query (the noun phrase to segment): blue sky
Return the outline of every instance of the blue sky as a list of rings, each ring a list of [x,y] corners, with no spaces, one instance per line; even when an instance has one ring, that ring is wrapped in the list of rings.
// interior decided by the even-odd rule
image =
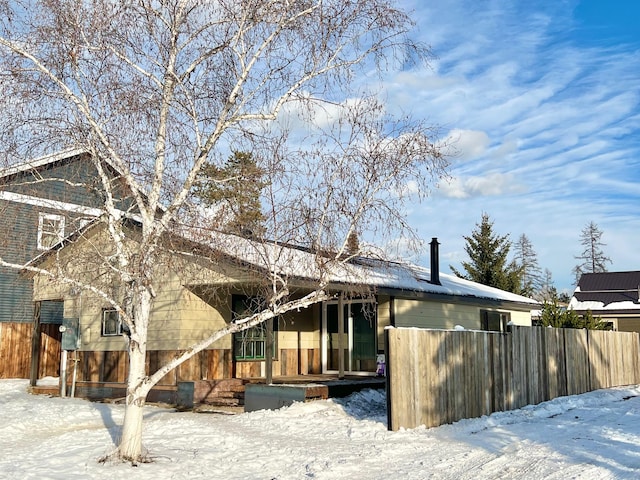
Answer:
[[[573,290],[572,272],[582,248],[578,240],[583,227],[593,220],[603,232],[604,251],[612,260],[609,271],[640,270],[640,186],[640,2],[613,0],[604,1],[438,0],[425,2],[404,0],[400,5],[413,11],[417,26],[415,37],[430,45],[437,57],[430,67],[400,71],[386,79],[385,92],[390,112],[408,112],[440,126],[444,135],[456,140],[457,156],[453,159],[450,182],[443,182],[423,204],[416,205],[409,216],[423,238],[439,237],[441,245],[441,267],[444,272],[466,258],[463,235],[469,235],[485,211],[493,220],[496,234],[509,234],[514,241],[524,232],[532,242],[542,269],[549,268],[558,290]]]

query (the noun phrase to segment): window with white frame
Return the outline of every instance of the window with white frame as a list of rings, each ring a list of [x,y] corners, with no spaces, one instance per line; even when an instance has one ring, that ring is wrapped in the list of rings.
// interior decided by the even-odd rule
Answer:
[[[39,218],[37,240],[37,246],[39,250],[46,250],[52,247],[61,241],[64,237],[65,217],[61,215],[44,213],[40,213]]]
[[[122,334],[122,325],[118,311],[114,309],[105,309],[102,313],[102,336],[118,336]]]

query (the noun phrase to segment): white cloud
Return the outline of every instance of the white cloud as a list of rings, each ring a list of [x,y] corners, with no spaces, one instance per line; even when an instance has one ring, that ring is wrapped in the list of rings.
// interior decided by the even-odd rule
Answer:
[[[476,176],[464,178],[455,177],[450,180],[443,183],[439,186],[438,192],[446,197],[455,198],[462,198],[505,195],[524,192],[528,189],[518,182],[513,175],[500,173],[496,172],[485,176]]]
[[[490,141],[489,137],[484,131],[453,129],[447,136],[445,143],[453,148],[457,154],[456,159],[466,160],[478,158],[484,155],[489,147]]]

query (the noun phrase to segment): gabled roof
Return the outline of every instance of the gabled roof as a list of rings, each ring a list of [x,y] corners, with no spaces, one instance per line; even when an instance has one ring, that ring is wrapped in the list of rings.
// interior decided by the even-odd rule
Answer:
[[[0,198],[11,201],[16,201],[53,209],[78,213],[92,217],[96,217],[103,213],[102,207],[89,207],[38,196],[37,194],[32,194],[26,195],[21,193],[6,191],[0,189]],[[89,156],[90,154],[86,149],[78,147],[73,147],[58,152],[31,160],[15,165],[6,168],[0,169],[0,184],[2,179],[8,177],[18,174],[47,167],[63,161],[70,160],[83,155]],[[100,162],[109,169],[114,176],[123,176],[122,170],[115,165],[112,161],[107,158]],[[140,189],[141,196],[146,199],[147,195]],[[160,206],[158,211],[164,211],[164,207]],[[126,188],[130,188],[129,184]]]
[[[52,154],[41,157],[25,162],[12,166],[0,169],[0,178],[9,176],[34,169],[46,166],[65,159],[81,155],[88,152],[81,148],[71,148]]]
[[[640,310],[640,271],[588,273],[582,275],[577,286],[569,305],[569,309],[580,310]]]

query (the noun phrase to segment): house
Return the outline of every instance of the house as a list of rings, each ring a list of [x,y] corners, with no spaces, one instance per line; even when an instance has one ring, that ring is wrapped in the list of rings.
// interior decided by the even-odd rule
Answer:
[[[217,381],[233,379],[252,379],[264,377],[268,363],[272,368],[274,378],[316,374],[376,375],[378,355],[384,353],[384,330],[387,326],[451,328],[504,331],[508,324],[531,325],[531,311],[540,305],[534,300],[439,272],[438,241],[431,241],[431,269],[406,264],[359,257],[324,270],[333,299],[298,311],[290,311],[274,322],[275,345],[272,363],[265,360],[267,333],[264,325],[222,338],[165,377],[161,384],[169,386],[185,381]],[[310,293],[319,275],[317,256],[306,248],[257,242],[250,239],[217,232],[197,232],[186,227],[171,236],[175,244],[182,242],[182,250],[176,246],[156,267],[156,273],[163,281],[158,283],[148,331],[148,368],[152,373],[167,359],[228,324],[260,302],[260,289],[268,270],[287,278],[291,298]],[[90,293],[67,288],[42,276],[35,275],[34,302],[59,301],[64,303],[64,317],[78,319],[79,339],[77,377],[79,388],[83,385],[106,385],[122,384],[126,377],[125,337],[117,313],[103,300]],[[68,269],[78,269],[85,265],[83,242],[92,245],[91,251],[108,251],[108,242],[99,225],[85,229],[83,238],[60,248],[56,256],[65,260]],[[109,273],[93,267],[86,273],[104,281]],[[54,257],[45,255],[37,261],[44,265]],[[277,259],[267,266],[264,259]]]
[[[0,170],[0,220],[6,233],[0,239],[0,258],[6,263],[22,265],[44,252],[77,229],[101,214],[103,201],[96,168],[88,155],[82,149],[69,149],[64,151]],[[17,333],[8,341],[15,342],[19,336],[21,342],[31,344],[31,329],[27,326],[38,317],[39,333],[45,335],[48,348],[47,357],[59,358],[60,335],[58,330],[63,318],[63,303],[58,300],[38,303],[39,310],[34,312],[32,280],[20,274],[20,270],[0,266],[0,324],[4,324],[6,331],[11,327]],[[2,355],[7,351],[6,338],[0,338],[0,356],[5,360],[0,368],[0,376],[29,376],[22,368],[10,369],[11,374],[3,371],[8,359]],[[54,360],[45,370],[49,374],[56,374],[58,365]],[[109,166],[106,170],[114,180],[118,176],[114,168]],[[24,349],[18,349],[10,355],[14,357]]]
[[[575,310],[579,314],[583,314],[589,311],[596,317],[600,317],[602,321],[609,322],[614,330],[640,332],[640,271],[585,273],[580,278],[569,304],[569,309]]]

